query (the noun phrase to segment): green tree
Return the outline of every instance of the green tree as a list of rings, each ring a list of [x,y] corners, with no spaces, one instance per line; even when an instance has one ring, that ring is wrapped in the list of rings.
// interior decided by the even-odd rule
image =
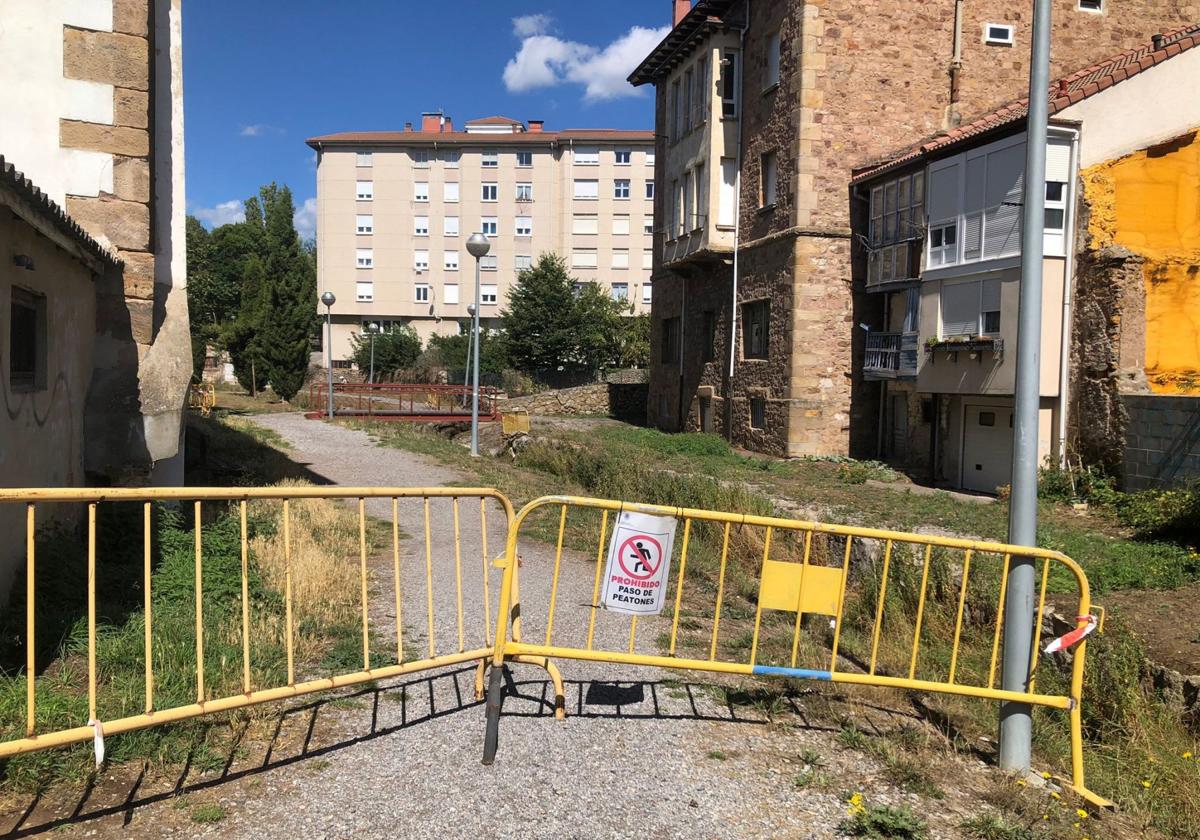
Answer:
[[[620,367],[648,367],[650,358],[650,318],[647,313],[622,319],[622,328],[618,336],[618,345],[615,364]]]
[[[261,337],[263,323],[270,301],[270,290],[263,261],[253,253],[245,262],[241,285],[241,300],[236,318],[222,331],[222,343],[230,355],[233,363],[235,376],[240,384],[253,395],[266,384],[266,363],[261,351],[262,344]]]
[[[428,348],[436,357],[434,361],[437,365],[456,371],[464,371],[469,367],[468,350],[470,342],[469,326],[466,330],[452,336],[435,335],[429,339]],[[502,374],[510,365],[506,352],[506,341],[502,335],[489,335],[486,330],[481,330],[480,353],[480,366],[481,374]]]
[[[304,251],[294,225],[294,205],[290,189],[272,184],[261,190],[267,290],[261,297],[267,305],[260,314],[259,327],[254,344],[264,363],[267,378],[276,394],[284,401],[290,401],[301,388],[307,377],[313,332],[316,325],[316,283],[311,261]]]
[[[375,334],[374,342],[374,361],[375,381],[392,379],[396,371],[408,369],[413,366],[421,352],[421,341],[415,330],[407,325],[399,325]],[[365,333],[351,334],[352,360],[365,378],[371,367],[371,337]]]

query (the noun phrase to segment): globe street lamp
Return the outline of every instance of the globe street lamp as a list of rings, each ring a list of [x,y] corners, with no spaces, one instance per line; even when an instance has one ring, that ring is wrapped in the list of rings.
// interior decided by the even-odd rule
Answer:
[[[327,336],[326,344],[328,377],[328,415],[331,420],[334,415],[334,407],[332,341],[331,308],[336,301],[336,296],[330,291],[325,291],[321,296],[321,302],[326,306]]]
[[[474,309],[472,324],[473,352],[472,367],[472,414],[471,437],[471,456],[478,456],[479,367],[480,287],[480,259],[490,251],[490,241],[483,233],[474,233],[467,239],[466,246],[469,253],[476,261]]]

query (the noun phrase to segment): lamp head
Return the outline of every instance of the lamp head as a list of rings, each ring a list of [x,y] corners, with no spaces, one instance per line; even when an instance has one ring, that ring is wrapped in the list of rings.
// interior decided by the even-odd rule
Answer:
[[[490,248],[490,241],[483,233],[473,233],[467,240],[466,245],[468,252],[477,259],[488,254]]]
[[[325,291],[321,296],[321,302],[327,307],[331,307],[336,301],[336,295],[330,291]]]

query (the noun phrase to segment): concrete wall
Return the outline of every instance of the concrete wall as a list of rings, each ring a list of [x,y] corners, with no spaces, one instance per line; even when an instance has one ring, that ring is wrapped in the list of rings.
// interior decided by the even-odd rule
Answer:
[[[93,361],[92,328],[97,314],[92,270],[62,250],[6,207],[0,204],[0,344],[4,349],[0,361],[0,485],[11,487],[54,487],[82,485],[84,476],[84,411]],[[9,354],[11,298],[14,286],[46,297],[46,373],[43,387],[33,390],[15,390],[10,380]],[[0,605],[7,604],[10,584],[15,572],[24,562],[25,508],[20,505],[2,505],[0,515]],[[77,511],[67,505],[43,505],[39,510],[39,529],[56,517],[70,522]],[[35,270],[15,267],[12,259],[18,254],[32,258]]]
[[[1200,479],[1200,396],[1171,396],[1125,395],[1121,398],[1128,420],[1125,431],[1124,472],[1124,489],[1129,490],[1169,487]]]

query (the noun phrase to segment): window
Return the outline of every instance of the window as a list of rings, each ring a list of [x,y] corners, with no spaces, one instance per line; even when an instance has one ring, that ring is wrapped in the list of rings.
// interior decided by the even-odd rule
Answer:
[[[768,36],[767,43],[767,60],[764,84],[764,90],[769,90],[778,86],[780,81],[780,69],[781,37],[780,32],[776,31]]]
[[[737,80],[739,60],[739,53],[734,50],[726,50],[722,57],[721,66],[722,117],[736,117],[738,113],[738,89]]]
[[[427,270],[429,267],[429,250],[414,250],[414,269],[418,271]]]
[[[414,182],[414,202],[429,202],[429,186],[427,182]]]
[[[656,154],[655,150],[651,149],[645,152],[645,165],[652,167],[655,165],[656,158]]]
[[[498,296],[498,287],[495,285],[485,285],[480,285],[480,296],[482,305],[493,305],[497,304]]]
[[[498,198],[498,184],[494,182],[482,183],[481,194],[481,200],[485,202],[496,202]]]
[[[924,222],[924,172],[918,172],[887,181],[872,187],[870,194],[868,285],[911,279],[915,274],[911,256],[920,250],[916,240]]]
[[[518,151],[516,154],[517,167],[523,168],[532,167],[533,163],[533,157],[532,152],[526,151]]]
[[[574,215],[572,225],[572,234],[585,235],[598,234],[598,216],[594,215]]]
[[[615,235],[628,235],[630,232],[630,220],[628,215],[619,215],[613,217],[612,233]]]
[[[629,268],[629,253],[627,249],[614,249],[612,252],[612,269],[625,269]]]
[[[681,185],[682,190],[681,203],[681,228],[680,233],[686,233],[692,230],[694,213],[693,174],[689,171],[684,173]]]
[[[515,255],[515,270],[518,272],[532,268],[532,255]]]
[[[494,236],[498,235],[498,217],[483,217],[481,220],[481,232],[488,236]]]
[[[443,219],[444,236],[451,237],[455,237],[459,235],[460,230],[459,217],[455,216],[448,216]]]
[[[702,354],[702,361],[707,362],[714,361],[716,357],[717,322],[716,312],[712,310],[702,312],[702,329],[703,333]]]
[[[515,224],[515,235],[519,237],[527,237],[532,236],[533,218],[528,216],[517,216]]]
[[[630,195],[630,181],[627,179],[616,179],[614,182],[614,199],[629,199]]]
[[[429,236],[429,218],[426,216],[414,216],[414,236]]]
[[[984,24],[984,42],[989,45],[1001,45],[1010,46],[1014,44],[1014,27],[1010,25],[990,23]]]
[[[1103,0],[1078,0],[1078,9],[1082,11],[1097,12],[1103,12]]]
[[[652,283],[646,281],[642,286],[641,300],[643,304],[651,304],[652,300]]]
[[[575,165],[599,165],[599,152],[598,148],[590,147],[577,147],[574,151],[573,158]]]
[[[762,155],[760,159],[760,207],[771,207],[776,204],[777,174],[777,158],[775,153],[771,152]]]
[[[626,166],[631,164],[631,151],[627,149],[619,149],[615,151],[615,165],[622,166]]]
[[[494,271],[498,270],[498,257],[495,255],[485,255],[479,259],[479,266],[481,271]]]
[[[373,249],[356,249],[356,267],[362,269],[373,268]]]
[[[457,271],[459,268],[459,252],[448,250],[444,252],[444,257],[443,264],[444,270],[451,271]]]
[[[533,197],[533,184],[530,182],[520,182],[516,184],[516,201],[532,201]]]
[[[431,288],[429,284],[419,283],[414,286],[414,302],[419,303],[429,303]]]
[[[682,195],[679,181],[673,179],[669,199],[671,203],[670,213],[671,223],[670,227],[672,239],[677,238],[680,234],[682,230],[682,222],[683,206]]]
[[[593,200],[598,199],[598,180],[584,180],[576,179],[574,182],[574,198],[578,200]]]
[[[645,180],[645,198],[649,200],[653,200],[655,193],[655,182],[652,180]]]
[[[738,171],[736,158],[721,158],[721,182],[718,197],[718,214],[717,225],[723,227],[734,227],[736,222]]]
[[[931,226],[929,230],[929,249],[928,266],[933,267],[952,264],[958,262],[957,222],[941,225]]]
[[[360,214],[356,216],[356,234],[373,234],[373,216],[369,214]]]
[[[707,214],[706,196],[708,192],[705,181],[705,170],[703,164],[697,164],[694,168],[692,174],[693,191],[695,206],[695,210],[692,222],[692,230],[700,230],[706,222]]]
[[[653,265],[653,255],[651,249],[643,249],[643,256],[642,265],[643,269],[652,269]]]
[[[460,167],[461,152],[457,151],[446,151],[442,153],[442,160],[445,168],[450,169],[456,169]]]
[[[680,353],[680,317],[672,317],[663,319],[662,323],[661,342],[660,346],[661,354],[660,362],[670,364],[678,362]]]
[[[750,419],[750,427],[756,429],[765,429],[765,417],[766,401],[764,396],[754,396],[749,399]]]
[[[361,151],[356,153],[356,166],[361,167],[369,167],[373,165],[373,153],[368,151]]]
[[[459,288],[458,284],[445,284],[443,287],[443,303],[449,305],[456,305],[460,303],[459,294]]]
[[[768,359],[769,343],[769,322],[770,302],[766,300],[743,304],[743,357],[747,359]]]
[[[44,390],[47,386],[47,316],[46,297],[14,286],[11,291],[9,353],[9,379],[13,391],[33,391]]]
[[[356,302],[369,302],[373,301],[373,282],[369,280],[360,280],[356,282]]]
[[[358,181],[356,184],[356,200],[373,200],[373,181]]]
[[[643,216],[643,233],[647,235],[652,235],[654,231],[654,220],[653,216]]]
[[[627,301],[629,297],[628,283],[614,282],[611,289],[611,296],[613,300],[620,301]]]
[[[598,265],[598,252],[594,249],[576,249],[572,251],[572,267],[577,268],[596,268]]]
[[[1045,200],[1045,215],[1044,228],[1047,233],[1062,233],[1064,228],[1066,203],[1065,204],[1066,183],[1059,181],[1048,181],[1046,185]]]
[[[446,182],[444,185],[444,202],[449,203],[457,203],[460,199],[460,184],[457,182]]]
[[[498,167],[498,153],[494,150],[484,150],[481,154],[481,166],[484,168],[494,168]]]
[[[682,110],[681,87],[681,82],[677,80],[672,84],[671,91],[671,127],[670,136],[673,141],[677,141],[682,135]]]
[[[939,337],[943,339],[955,337],[994,336],[999,334],[1001,326],[1001,286],[998,277],[958,282],[944,282],[940,296],[940,311],[941,321]]]
[[[694,73],[694,92],[692,98],[692,106],[691,123],[692,127],[698,127],[706,122],[709,108],[708,89],[708,61],[706,57],[701,57],[696,63]]]
[[[410,156],[414,167],[421,168],[429,168],[429,154],[428,150],[422,149],[415,149],[410,151]]]
[[[692,117],[693,113],[693,71],[690,69],[684,72],[682,87],[683,103],[683,123],[682,128],[685,133],[689,131],[693,125]]]

